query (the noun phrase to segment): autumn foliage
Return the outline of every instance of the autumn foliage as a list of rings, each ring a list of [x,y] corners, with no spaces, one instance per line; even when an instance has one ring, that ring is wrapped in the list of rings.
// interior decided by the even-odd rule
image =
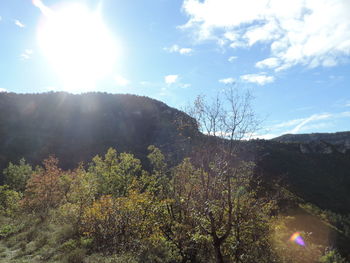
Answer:
[[[191,158],[187,158],[174,167],[168,167],[162,152],[157,148],[151,145],[148,157],[151,168],[148,172],[142,169],[141,162],[130,153],[120,153],[110,148],[103,157],[96,156],[89,165],[80,164],[76,169],[65,171],[58,167],[58,159],[51,157],[43,161],[43,167],[38,167],[33,171],[23,163],[18,166],[13,165],[8,170],[20,183],[29,174],[23,195],[6,185],[0,187],[0,214],[10,217],[16,214],[22,207],[22,213],[39,218],[41,223],[50,222],[69,227],[69,238],[65,237],[59,238],[65,242],[60,246],[60,250],[77,248],[76,252],[71,255],[72,260],[88,248],[90,252],[120,255],[128,253],[139,259],[134,262],[196,262],[236,263],[271,262],[292,263],[295,251],[303,252],[298,259],[302,263],[304,259],[313,260],[323,254],[318,245],[309,245],[308,250],[287,246],[284,241],[289,234],[283,220],[274,217],[275,202],[270,198],[259,196],[252,183],[253,164],[244,161],[232,162],[232,155],[219,151],[211,152],[209,147]],[[43,237],[42,244],[46,242]]]
[[[63,175],[63,171],[58,167],[58,158],[50,157],[43,161],[43,168],[39,168],[32,174],[27,183],[26,188],[24,195],[24,199],[22,201],[22,205],[26,210],[45,215],[48,213],[51,208],[57,208],[62,200],[63,196],[64,196],[63,189],[60,183],[60,179]]]

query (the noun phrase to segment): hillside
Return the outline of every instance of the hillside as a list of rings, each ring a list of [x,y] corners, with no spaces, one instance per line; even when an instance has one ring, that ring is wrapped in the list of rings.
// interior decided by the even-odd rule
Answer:
[[[273,139],[275,141],[289,143],[294,143],[309,144],[304,147],[305,152],[311,151],[314,152],[325,152],[325,153],[334,151],[338,151],[344,153],[350,149],[350,132],[337,132],[335,133],[322,133],[300,134],[287,134],[277,137]]]
[[[180,111],[169,107],[163,103],[149,98],[132,95],[114,95],[103,93],[91,93],[80,95],[76,95],[61,92],[57,93],[29,94],[0,93],[0,171],[4,169],[10,161],[16,162],[23,157],[31,164],[36,165],[49,155],[54,155],[58,157],[63,168],[72,168],[81,161],[87,162],[94,156],[105,152],[110,146],[122,151],[133,153],[144,162],[148,145],[154,144],[167,154],[168,159],[175,162],[181,158],[188,149],[190,140],[198,136],[198,132],[192,119]]]

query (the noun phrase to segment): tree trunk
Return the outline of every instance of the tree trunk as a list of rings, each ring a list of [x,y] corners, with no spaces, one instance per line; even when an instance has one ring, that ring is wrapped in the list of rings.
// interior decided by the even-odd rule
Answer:
[[[214,246],[216,261],[216,263],[224,263],[223,254],[222,256],[221,249],[221,245],[219,241],[220,240],[214,240],[213,244]]]

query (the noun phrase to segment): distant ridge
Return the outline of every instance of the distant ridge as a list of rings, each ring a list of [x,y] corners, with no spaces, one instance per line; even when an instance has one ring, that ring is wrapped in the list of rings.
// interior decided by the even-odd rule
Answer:
[[[308,143],[312,142],[321,141],[336,145],[348,145],[350,148],[350,131],[343,131],[345,132],[327,133],[320,133],[298,134],[286,134],[272,139],[273,141],[284,142]]]

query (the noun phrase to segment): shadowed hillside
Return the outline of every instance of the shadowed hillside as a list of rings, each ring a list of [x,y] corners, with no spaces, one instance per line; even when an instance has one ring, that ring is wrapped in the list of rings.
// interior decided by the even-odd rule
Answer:
[[[168,159],[175,162],[181,158],[188,149],[189,141],[198,134],[194,121],[182,112],[169,107],[163,103],[149,98],[132,95],[114,95],[103,93],[91,93],[80,95],[76,95],[61,92],[57,93],[29,94],[0,93],[0,170],[6,167],[9,161],[16,162],[22,157],[34,165],[39,164],[43,158],[53,154],[59,158],[63,168],[71,168],[81,161],[87,161],[97,154],[105,152],[110,146],[122,151],[131,152],[144,161],[147,148],[150,144],[154,144],[167,153]]]

